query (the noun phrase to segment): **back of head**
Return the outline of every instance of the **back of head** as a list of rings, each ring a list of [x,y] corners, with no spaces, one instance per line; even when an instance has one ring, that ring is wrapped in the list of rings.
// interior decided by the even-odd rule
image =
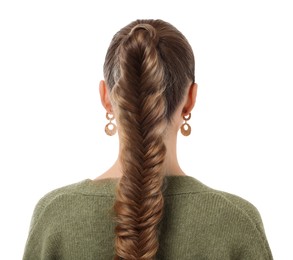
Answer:
[[[163,192],[164,186],[164,160],[166,152],[166,147],[164,143],[164,133],[176,109],[182,101],[187,89],[194,81],[194,58],[192,50],[186,38],[172,25],[161,20],[137,20],[128,25],[115,34],[109,47],[104,66],[104,74],[106,83],[110,92],[110,98],[115,112],[121,143],[120,159],[123,173],[117,188],[116,199],[114,206],[116,226],[115,231],[115,248],[116,252],[115,259],[154,259],[159,247],[159,238],[158,226],[163,216],[164,202]]]

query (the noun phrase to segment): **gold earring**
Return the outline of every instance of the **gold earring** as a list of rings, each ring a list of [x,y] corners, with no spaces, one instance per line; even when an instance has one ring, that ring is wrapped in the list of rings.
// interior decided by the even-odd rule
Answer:
[[[105,126],[105,131],[107,135],[112,136],[116,133],[117,128],[115,124],[111,122],[113,121],[112,120],[116,119],[115,118],[114,115],[107,112],[106,114],[106,118],[111,121]],[[110,116],[111,115],[113,116]]]
[[[183,115],[183,119],[186,121],[182,124],[181,129],[181,131],[182,135],[187,136],[189,136],[191,132],[191,127],[187,122],[191,117],[191,113],[188,114],[190,115],[184,116]]]

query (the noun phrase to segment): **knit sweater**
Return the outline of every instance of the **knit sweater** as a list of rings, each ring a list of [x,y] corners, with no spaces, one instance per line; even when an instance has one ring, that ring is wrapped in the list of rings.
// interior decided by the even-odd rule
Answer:
[[[258,210],[249,202],[237,196],[208,187],[191,176],[166,176],[167,185],[164,194],[165,201],[164,216],[160,224],[159,243],[159,248],[156,259],[177,260],[197,259],[202,260],[268,260],[273,259]],[[113,221],[111,208],[115,200],[115,188],[119,179],[103,179],[96,181],[88,179],[54,190],[41,198],[34,210],[24,254],[23,260],[83,260],[114,259],[114,231],[115,225]]]

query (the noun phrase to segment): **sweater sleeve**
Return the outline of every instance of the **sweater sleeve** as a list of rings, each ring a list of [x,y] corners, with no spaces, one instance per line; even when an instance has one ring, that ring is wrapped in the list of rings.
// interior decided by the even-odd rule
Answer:
[[[57,250],[58,246],[58,232],[53,231],[52,226],[52,222],[48,216],[46,212],[48,207],[50,203],[55,197],[53,192],[48,194],[41,199],[39,201],[35,207],[31,221],[30,225],[29,232],[25,247],[23,256],[23,260],[51,260],[56,259]]]

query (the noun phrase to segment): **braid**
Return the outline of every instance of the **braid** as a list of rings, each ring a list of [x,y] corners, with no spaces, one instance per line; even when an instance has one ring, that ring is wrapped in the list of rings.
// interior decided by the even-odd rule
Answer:
[[[119,52],[120,70],[121,76],[112,91],[111,97],[119,108],[118,116],[120,132],[123,143],[121,158],[123,173],[119,186],[114,207],[117,216],[116,237],[116,245],[117,255],[125,259],[153,259],[158,249],[157,226],[162,217],[164,202],[162,192],[163,179],[162,168],[166,151],[162,136],[166,126],[165,113],[165,101],[162,95],[165,89],[163,67],[156,49],[157,40],[155,30],[151,25],[143,24],[134,27],[120,47]]]
[[[164,161],[166,153],[166,149],[163,139],[164,133],[173,113],[183,98],[187,87],[194,78],[194,59],[192,49],[183,35],[173,26],[161,20],[136,20],[120,30],[113,38],[107,53],[104,66],[104,74],[115,112],[120,140],[120,162],[123,173],[116,190],[116,199],[113,206],[116,224],[115,231],[115,259],[154,260],[159,247],[159,226],[163,216],[164,206],[164,199],[163,192],[166,187]]]

